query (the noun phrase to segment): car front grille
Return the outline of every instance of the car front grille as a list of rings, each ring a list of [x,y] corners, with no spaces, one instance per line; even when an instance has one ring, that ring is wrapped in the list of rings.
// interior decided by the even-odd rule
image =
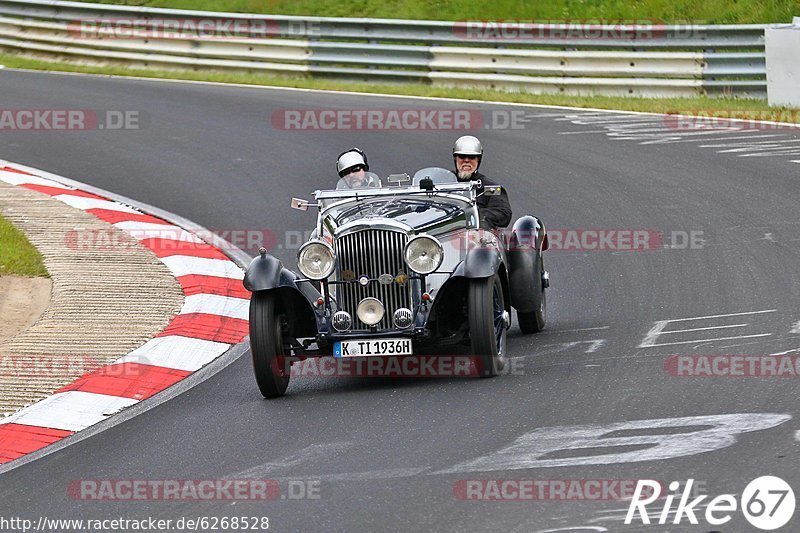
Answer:
[[[407,269],[402,254],[409,237],[405,233],[389,230],[368,229],[346,234],[336,239],[335,250],[338,260],[338,280],[353,279],[349,282],[337,286],[337,301],[339,309],[347,311],[353,318],[353,329],[368,329],[368,326],[359,320],[356,314],[357,304],[367,297],[373,297],[382,302],[386,310],[384,317],[378,325],[379,329],[393,328],[393,316],[396,309],[403,307],[411,309],[411,294],[409,282],[399,283],[393,280],[390,284],[383,284],[377,281],[381,275],[387,274],[396,279],[399,274],[405,274]],[[358,279],[366,274],[372,281],[365,287],[359,284]]]

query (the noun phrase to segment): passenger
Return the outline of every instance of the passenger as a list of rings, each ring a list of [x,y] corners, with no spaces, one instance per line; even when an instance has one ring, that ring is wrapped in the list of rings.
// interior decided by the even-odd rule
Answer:
[[[363,151],[355,147],[341,153],[337,160],[337,171],[340,178],[341,178],[337,184],[337,189],[346,189],[370,187],[378,187],[381,185],[374,175],[368,174],[369,168],[367,156]]]

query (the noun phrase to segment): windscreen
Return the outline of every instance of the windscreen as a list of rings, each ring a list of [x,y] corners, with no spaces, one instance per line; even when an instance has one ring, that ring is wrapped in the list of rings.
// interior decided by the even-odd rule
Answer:
[[[359,189],[368,188],[382,188],[381,178],[376,174],[369,172],[354,172],[344,176],[337,182],[336,189],[339,190]]]

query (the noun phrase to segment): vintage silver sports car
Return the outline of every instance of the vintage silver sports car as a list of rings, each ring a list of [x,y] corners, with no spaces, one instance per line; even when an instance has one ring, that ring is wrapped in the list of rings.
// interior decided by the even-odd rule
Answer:
[[[250,306],[250,342],[256,380],[263,397],[272,398],[284,395],[290,379],[289,361],[316,356],[351,357],[377,356],[406,357],[422,354],[465,354],[476,360],[480,376],[491,377],[501,372],[505,363],[507,331],[511,324],[511,308],[515,308],[522,333],[536,333],[544,328],[546,319],[546,291],[550,279],[544,268],[542,252],[548,248],[545,227],[533,214],[517,218],[510,232],[481,228],[476,199],[483,194],[499,194],[499,187],[483,186],[477,181],[461,183],[450,170],[433,167],[419,170],[412,179],[406,174],[389,176],[384,182],[370,172],[364,188],[349,189],[341,180],[336,190],[316,190],[313,202],[293,198],[292,207],[303,210],[318,207],[318,217],[311,239],[299,249],[296,274],[263,249],[248,267],[243,283],[252,294]]]

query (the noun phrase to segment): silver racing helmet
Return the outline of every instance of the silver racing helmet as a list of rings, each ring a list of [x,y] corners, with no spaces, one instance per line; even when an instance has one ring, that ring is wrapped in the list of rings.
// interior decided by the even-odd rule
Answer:
[[[358,148],[354,147],[340,154],[337,160],[337,170],[339,177],[343,177],[351,172],[356,167],[361,166],[366,171],[370,171],[366,154]]]
[[[458,138],[455,142],[453,148],[453,157],[454,165],[457,165],[456,160],[456,156],[459,155],[466,156],[464,155],[477,156],[477,163],[479,169],[483,153],[483,148],[479,139],[470,135],[466,135]]]

